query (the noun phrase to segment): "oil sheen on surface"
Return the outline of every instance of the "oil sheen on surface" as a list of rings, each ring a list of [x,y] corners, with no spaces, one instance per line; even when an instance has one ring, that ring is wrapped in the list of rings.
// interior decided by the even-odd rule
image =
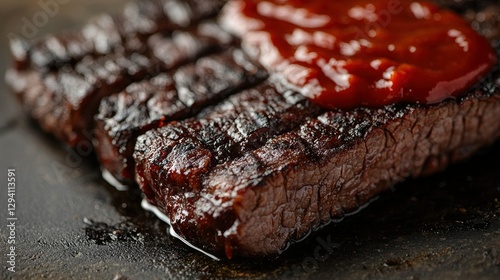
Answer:
[[[377,107],[400,102],[410,102],[430,104],[459,96],[471,87],[490,71],[497,59],[488,41],[478,34],[457,14],[424,1],[378,0],[325,1],[319,0],[236,0],[229,3],[224,12],[222,19],[224,26],[242,38],[244,46],[270,71],[282,77],[285,82],[294,87],[317,104],[327,109],[349,109],[362,106]]]

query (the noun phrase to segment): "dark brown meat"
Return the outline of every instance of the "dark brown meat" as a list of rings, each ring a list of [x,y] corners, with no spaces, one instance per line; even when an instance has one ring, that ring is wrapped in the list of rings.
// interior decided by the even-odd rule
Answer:
[[[266,73],[248,60],[244,54],[238,49],[233,49],[226,52],[205,57],[192,64],[180,68],[172,74],[162,74],[147,81],[131,85],[126,91],[103,100],[97,118],[94,141],[97,154],[103,167],[123,183],[132,183],[134,179],[133,173],[134,169],[132,154],[136,139],[139,135],[153,128],[157,128],[170,121],[181,119],[191,116],[202,108],[214,103],[243,88],[253,85],[266,77]]]
[[[139,138],[134,156],[137,163],[137,180],[150,201],[166,213],[178,233],[201,248],[228,256],[253,256],[274,255],[284,249],[291,240],[298,240],[335,218],[354,211],[378,194],[409,177],[417,177],[434,173],[443,169],[449,164],[468,157],[480,148],[490,144],[500,137],[500,100],[499,83],[495,80],[493,95],[479,90],[462,99],[431,106],[393,106],[381,109],[360,109],[349,112],[326,112],[316,117],[308,116],[289,126],[292,130],[276,131],[284,125],[278,121],[276,128],[268,124],[270,120],[276,120],[294,102],[274,103],[268,90],[260,89],[262,110],[253,111],[251,102],[238,112],[231,110],[215,113],[216,117],[172,123],[162,128],[150,131]],[[263,137],[268,141],[256,141],[244,148],[237,144],[240,139],[247,139],[267,127],[272,134]],[[242,129],[254,128],[247,132],[237,129],[239,123],[246,123]],[[311,112],[310,107],[299,110],[299,115]]]
[[[163,71],[168,71],[177,68],[181,65],[194,60],[208,53],[219,51],[229,48],[234,42],[234,38],[212,21],[206,21],[195,25],[184,31],[175,31],[171,34],[157,34],[153,35],[148,39],[147,44],[149,50],[152,56],[161,62],[161,67]]]
[[[122,24],[125,36],[138,33],[140,37],[147,37],[154,33],[171,31],[181,29],[193,24],[202,19],[214,17],[224,4],[225,0],[189,0],[185,1],[179,0],[148,0],[144,1],[136,1],[129,4],[125,7],[123,15],[124,20]]]
[[[362,108],[351,111],[325,111],[313,105],[301,95],[283,86],[273,77],[262,82],[268,75],[237,49],[238,42],[210,20],[222,6],[223,0],[147,0],[128,5],[123,14],[117,17],[101,16],[88,23],[81,31],[61,36],[49,36],[32,45],[19,40],[13,40],[14,69],[8,71],[7,79],[28,112],[46,130],[70,145],[76,145],[92,128],[97,105],[101,102],[94,142],[101,164],[119,179],[130,182],[135,159],[135,179],[150,201],[169,217],[175,230],[187,240],[208,251],[229,257],[276,255],[291,241],[300,239],[334,219],[356,210],[376,195],[407,178],[435,173],[450,164],[467,157],[500,137],[500,80],[498,71],[494,71],[483,83],[458,100],[450,100],[433,106],[395,105],[379,109]],[[495,43],[500,37],[498,1],[438,0],[443,4],[463,13],[475,29]]]
[[[462,98],[431,106],[409,105],[394,105],[379,109],[362,108],[347,112],[343,111],[313,112],[316,108],[306,102],[295,111],[293,121],[286,130],[280,119],[292,106],[300,104],[293,101],[275,102],[273,92],[278,92],[280,96],[294,96],[293,92],[285,95],[278,83],[270,81],[258,87],[235,95],[214,108],[207,108],[194,119],[171,123],[140,136],[135,147],[136,179],[148,199],[168,216],[176,233],[205,250],[229,257],[275,255],[287,247],[290,241],[301,239],[311,231],[356,210],[378,194],[409,177],[420,177],[438,172],[455,162],[468,158],[479,149],[491,144],[500,137],[500,64],[496,70]],[[493,27],[496,6],[478,13],[465,9],[474,26],[481,28],[490,25],[489,32],[483,31],[500,53],[499,34]],[[274,127],[269,120],[277,121]]]
[[[14,58],[14,67],[7,72],[6,77],[7,82],[22,102],[24,107],[45,131],[53,134],[68,145],[75,146],[83,139],[87,139],[93,127],[93,119],[102,98],[121,91],[130,84],[195,59],[201,55],[219,49],[224,49],[233,41],[232,37],[218,27],[215,23],[208,21],[197,24],[200,20],[215,16],[222,6],[223,1],[217,0],[204,1],[196,0],[148,0],[132,3],[127,6],[122,16],[115,18],[105,15],[93,19],[79,31],[57,36],[49,36],[30,45],[20,40],[12,40],[11,47]]]
[[[34,70],[19,70],[12,69],[8,71],[6,77],[11,87],[22,102],[23,106],[33,119],[37,120],[44,130],[54,135],[64,142],[72,146],[76,145],[83,139],[89,138],[85,134],[90,135],[91,124],[99,103],[104,96],[120,91],[133,82],[142,79],[152,71],[154,65],[151,60],[137,53],[134,53],[127,57],[117,54],[111,54],[97,58],[86,57],[73,67],[63,67],[55,71],[51,71],[46,73]]]
[[[221,0],[210,0],[206,1],[196,0],[145,0],[129,3],[121,16],[114,17],[103,15],[90,20],[81,30],[70,33],[58,35],[51,35],[37,41],[31,45],[19,39],[13,40],[10,45],[14,58],[14,65],[17,70],[25,69],[31,66],[38,71],[44,71],[57,69],[69,63],[75,63],[87,55],[102,55],[114,52],[128,53],[140,51],[144,47],[144,43],[150,35],[162,33],[167,34],[179,29],[183,29],[204,19],[215,16],[225,2]]]

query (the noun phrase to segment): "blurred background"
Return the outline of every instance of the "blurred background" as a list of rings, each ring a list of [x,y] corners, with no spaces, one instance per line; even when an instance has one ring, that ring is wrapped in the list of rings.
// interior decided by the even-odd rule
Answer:
[[[10,53],[8,43],[9,36],[18,36],[27,40],[31,41],[43,36],[48,33],[53,32],[62,32],[71,30],[77,28],[87,21],[91,17],[103,13],[119,13],[127,1],[121,0],[108,0],[104,1],[92,0],[0,0],[0,69],[1,77],[0,86],[4,89],[4,84],[3,79],[6,67],[10,66]],[[6,120],[4,116],[13,114],[15,107],[12,103],[12,99],[10,95],[1,97],[0,108],[1,115],[0,122],[0,128]]]

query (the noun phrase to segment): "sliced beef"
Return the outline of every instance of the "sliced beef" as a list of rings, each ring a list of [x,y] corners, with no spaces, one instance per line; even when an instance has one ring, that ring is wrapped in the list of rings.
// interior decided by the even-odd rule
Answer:
[[[187,30],[181,31],[175,31],[171,34],[166,34],[162,33],[153,35],[148,39],[147,44],[149,50],[152,56],[161,62],[161,67],[163,71],[171,70],[180,66],[199,57],[212,52],[221,51],[230,47],[234,42],[234,38],[212,21],[206,21],[193,26]]]
[[[358,209],[375,196],[410,177],[426,176],[445,169],[448,165],[467,158],[483,147],[491,144],[500,138],[500,64],[475,88],[459,99],[426,106],[408,104],[394,105],[378,109],[361,108],[351,111],[321,111],[303,118],[280,131],[284,124],[280,121],[261,141],[250,141],[253,136],[258,135],[262,124],[280,117],[293,102],[274,103],[272,91],[284,93],[277,82],[271,80],[263,85],[235,95],[215,107],[207,108],[195,118],[171,123],[140,136],[135,147],[136,179],[149,201],[167,215],[178,234],[203,249],[230,258],[236,256],[258,257],[279,254],[292,240],[300,240],[311,231]],[[487,36],[500,54],[496,15],[490,11],[499,8],[498,4],[478,12],[472,9],[464,9],[474,26],[489,29],[480,31]],[[312,111],[315,107],[307,104],[298,115]],[[253,98],[243,99],[249,92],[253,92]],[[237,121],[248,120],[248,115],[254,116],[254,121]],[[240,145],[242,139],[252,145]],[[256,118],[256,110],[263,114]]]
[[[226,52],[203,57],[194,63],[184,66],[172,73],[159,75],[149,80],[129,86],[126,91],[103,100],[97,118],[94,141],[97,154],[103,167],[123,183],[132,183],[134,178],[132,154],[136,139],[141,134],[153,128],[157,128],[170,121],[181,119],[191,116],[202,108],[219,101],[227,96],[264,79],[267,75],[260,67],[248,61],[245,55],[238,49],[232,49]]]
[[[291,240],[300,240],[310,231],[357,209],[375,196],[407,178],[431,174],[441,170],[450,164],[468,157],[480,148],[491,143],[500,137],[500,94],[497,86],[494,94],[477,91],[458,101],[449,101],[433,106],[392,106],[381,109],[360,109],[349,112],[335,111],[326,112],[315,118],[308,118],[293,130],[277,132],[266,141],[239,151],[228,144],[241,132],[232,131],[209,118],[197,121],[187,120],[150,131],[139,138],[134,156],[137,164],[137,180],[150,202],[158,206],[170,219],[175,230],[182,236],[201,248],[227,256],[253,256],[274,255],[284,249]],[[248,111],[234,114],[229,109],[225,123],[234,123]],[[261,99],[269,95],[262,91]],[[274,107],[270,106],[266,109],[272,111]],[[269,119],[275,119],[271,112]]]
[[[473,90],[460,99],[429,106],[399,104],[377,109],[360,108],[352,111],[325,111],[312,104],[302,95],[285,87],[272,75],[266,80],[267,74],[239,50],[237,40],[226,33],[212,19],[224,4],[223,0],[147,0],[129,4],[122,15],[97,17],[79,31],[65,35],[49,36],[31,45],[15,39],[10,45],[14,56],[14,69],[7,71],[7,80],[28,112],[46,130],[70,145],[76,145],[93,127],[94,116],[100,103],[94,142],[101,164],[120,180],[130,182],[133,175],[149,201],[168,216],[178,234],[201,248],[227,257],[277,255],[291,241],[300,239],[334,219],[356,210],[375,196],[407,178],[435,173],[450,164],[468,157],[480,148],[500,138],[500,75],[496,70]],[[496,1],[442,0],[437,1],[463,13],[475,29],[489,38],[499,51],[499,6]]]
[[[195,118],[172,124],[172,135],[181,130],[183,132],[178,136],[182,139],[200,143],[213,152],[213,163],[225,162],[263,145],[275,136],[294,129],[306,120],[319,114],[322,110],[311,104],[302,94],[280,87],[275,87],[272,82],[267,82],[254,88],[243,91],[231,97],[213,108],[207,109]]]
[[[26,69],[31,66],[39,71],[53,70],[62,67],[68,63],[73,64],[88,55],[103,55],[115,52],[138,52],[144,48],[144,43],[151,34],[158,33],[170,33],[176,30],[183,29],[204,19],[214,17],[221,8],[224,1],[220,0],[210,0],[206,1],[194,0],[146,0],[133,2],[127,5],[122,15],[114,17],[107,15],[101,15],[91,20],[80,30],[69,33],[57,35],[50,35],[31,44],[19,39],[12,39],[11,48],[14,58],[14,67],[18,70]]]
[[[156,34],[149,38],[147,47],[140,52],[114,52],[101,56],[86,56],[75,64],[67,64],[54,70],[32,67],[20,70],[14,68],[7,73],[7,82],[18,95],[27,110],[41,125],[44,130],[55,135],[64,142],[72,146],[76,145],[82,138],[87,139],[83,134],[90,135],[93,127],[93,119],[102,98],[124,90],[130,84],[161,72],[170,70],[208,53],[221,50],[228,47],[234,40],[228,33],[223,31],[212,21],[205,21],[188,28],[184,31]],[[107,47],[112,40],[95,40],[101,42],[103,51],[110,51]],[[55,61],[52,57],[49,61]]]
[[[103,97],[122,90],[128,85],[135,81],[140,80],[150,73],[154,65],[151,60],[139,54],[132,54],[127,57],[117,54],[111,54],[95,59],[88,56],[73,67],[63,67],[57,70],[46,73],[33,70],[23,71],[11,70],[7,71],[7,79],[11,87],[18,96],[27,112],[38,122],[44,130],[51,133],[64,142],[73,146],[86,137],[84,133],[90,134],[91,124],[99,102]]]
[[[145,1],[137,1],[127,4],[123,13],[123,17],[125,20],[122,24],[125,36],[132,34],[139,34],[140,37],[145,38],[155,33],[172,31],[177,29],[181,29],[195,23],[199,20],[215,16],[222,6],[224,1],[220,0],[189,0],[185,1],[179,0],[147,0]]]

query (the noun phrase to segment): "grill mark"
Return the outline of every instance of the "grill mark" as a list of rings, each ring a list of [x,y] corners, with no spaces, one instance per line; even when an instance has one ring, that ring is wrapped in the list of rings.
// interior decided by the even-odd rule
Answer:
[[[232,96],[228,100],[224,101],[213,108],[210,113],[201,113],[202,118],[189,119],[175,124],[176,129],[180,127],[188,133],[182,136],[194,139],[203,144],[203,149],[209,150],[213,157],[213,164],[223,163],[243,155],[247,152],[258,148],[277,135],[285,133],[299,126],[303,121],[320,113],[320,109],[312,105],[298,93],[290,91],[283,93],[278,91],[273,83],[266,82],[253,89],[248,90]],[[166,130],[171,129],[167,126],[161,129]],[[240,100],[246,103],[242,107]],[[241,108],[234,111],[230,108]]]
[[[349,130],[350,124],[355,123],[348,116],[342,116],[343,112],[325,112],[321,111],[312,118],[300,122],[300,125],[271,137],[264,137],[263,145],[245,147],[239,155],[225,162],[226,158],[224,154],[214,162],[211,156],[217,152],[217,143],[199,141],[193,134],[200,127],[194,127],[189,131],[183,126],[192,120],[169,123],[167,130],[153,129],[140,139],[144,145],[138,147],[137,154],[141,161],[138,165],[138,179],[148,197],[155,197],[157,204],[165,209],[170,216],[178,210],[196,210],[191,201],[179,196],[190,191],[203,194],[204,201],[211,201],[210,214],[227,212],[226,207],[232,207],[231,200],[247,186],[253,186],[247,192],[255,191],[257,198],[252,211],[259,209],[259,204],[265,203],[265,198],[262,192],[258,192],[258,188],[263,186],[262,179],[273,174],[281,176],[284,171],[289,167],[283,164],[295,165],[303,160],[308,160],[316,163],[324,154],[318,147],[326,147],[332,151],[339,151],[364,135],[374,132],[362,122],[357,129]],[[225,120],[240,116],[254,125],[254,129],[273,125],[265,121],[265,117],[258,116],[254,119],[245,112],[247,108],[236,108],[237,100],[226,102],[237,95],[236,94],[218,104],[205,109],[195,117],[202,120],[206,126],[210,119]],[[334,217],[351,210],[363,202],[364,197],[358,193],[352,198],[346,197],[344,204],[331,206],[330,215]],[[268,145],[282,152],[282,163],[274,163],[273,170],[265,170],[268,164],[263,149]],[[231,146],[248,136],[243,126],[231,132],[223,131],[221,138],[231,140]],[[385,139],[384,146],[392,148],[390,137],[395,144],[398,135],[394,132],[405,127],[403,121],[394,123],[393,130],[383,129]],[[43,74],[49,87],[55,87],[71,75],[65,72],[64,78],[57,77],[53,72]],[[349,186],[357,175],[350,175],[350,181],[337,181],[336,196],[349,190]],[[212,225],[200,230],[209,233],[211,229],[226,229],[236,217],[229,216],[223,226]],[[165,182],[166,177],[175,187],[169,187],[151,189],[150,182]],[[491,95],[498,93],[498,80],[494,79],[493,86],[489,83],[478,88],[488,88],[487,92]],[[179,204],[176,209],[168,209],[164,197],[171,198]],[[145,149],[152,145],[152,140],[162,142],[153,144],[162,147],[161,153]],[[342,175],[331,175],[337,178],[347,177],[348,169],[342,168],[335,171]],[[463,157],[471,148],[466,151],[454,151],[456,160]],[[297,230],[290,235],[292,239],[300,236],[304,231]],[[222,201],[226,203],[221,209],[216,209],[214,202]],[[432,131],[420,131],[421,138],[432,135]],[[288,185],[293,180],[282,176],[283,184]],[[389,111],[394,110],[396,119],[401,108],[391,107]],[[461,143],[465,142],[467,129],[463,129]],[[414,130],[419,128],[416,119],[410,127]],[[207,246],[216,246],[212,244],[206,245],[207,241],[200,237],[198,241]],[[441,166],[443,159],[430,159]],[[180,172],[189,169],[191,173],[185,176]],[[165,32],[162,36],[174,36],[173,32]],[[60,106],[56,104],[51,108],[56,111],[60,110]],[[364,153],[368,154],[368,145],[363,145]],[[409,150],[418,150],[420,146],[416,145]],[[427,165],[433,167],[433,163],[424,163],[424,170]],[[280,106],[268,106],[276,111]],[[362,167],[367,159],[362,157]],[[287,151],[295,160],[287,156]],[[207,181],[209,186],[202,188]],[[169,168],[157,169],[162,166]],[[216,177],[225,172],[224,176]],[[36,87],[30,91],[36,92]],[[463,120],[463,126],[468,125]],[[239,241],[233,240],[227,244]],[[480,125],[484,121],[479,119]],[[300,222],[305,219],[299,217]],[[363,114],[361,109],[359,117]],[[191,199],[196,200],[197,195]],[[215,242],[221,240],[217,237]],[[244,185],[241,180],[246,180]],[[258,135],[262,132],[254,132]]]
[[[9,70],[6,77],[11,82],[11,86],[23,103],[24,107],[28,109],[32,117],[40,122],[41,126],[47,131],[52,133],[65,142],[71,145],[76,145],[81,139],[87,139],[81,134],[89,131],[98,103],[102,97],[125,88],[131,82],[142,79],[149,73],[152,66],[152,61],[140,54],[132,54],[127,58],[117,54],[111,54],[98,58],[88,57],[78,63],[73,67],[65,67],[46,73],[41,73],[34,70],[23,71]]]
[[[221,51],[235,44],[235,38],[224,31],[213,21],[205,21],[184,30],[179,30],[169,34],[165,33],[155,34],[150,37],[147,42],[149,56],[158,59],[161,63],[161,68],[160,72],[168,72],[204,56]]]
[[[144,82],[131,86],[124,92],[110,97],[103,100],[97,120],[95,148],[102,164],[116,177],[122,181],[130,183],[133,179],[133,159],[131,158],[136,137],[151,129],[160,127],[171,121],[177,120],[192,116],[205,107],[218,102],[246,87],[252,87],[264,79],[268,75],[260,67],[248,61],[244,54],[237,47],[228,51],[199,58],[196,62],[184,66]],[[119,112],[119,107],[126,107],[125,111]]]
[[[170,56],[176,56],[175,63],[167,65],[159,63],[158,58],[151,55],[159,49],[164,48],[165,44],[150,43],[148,47],[140,52],[133,52],[126,55],[116,52],[99,56],[86,56],[72,66],[68,64],[51,71],[40,70],[32,67],[27,70],[10,70],[7,77],[12,86],[22,100],[28,100],[25,106],[30,109],[32,116],[40,122],[45,130],[54,134],[60,139],[72,146],[76,144],[83,139],[88,139],[82,134],[89,134],[94,125],[93,118],[96,113],[100,101],[105,97],[124,90],[128,86],[149,76],[154,76],[159,72],[175,69],[200,57],[215,52],[219,52],[230,44],[234,44],[234,38],[223,31],[212,21],[204,21],[198,25],[189,27],[184,31],[179,31],[169,34],[156,34],[167,44],[178,51]],[[27,83],[38,90],[36,94],[31,89],[29,98],[22,97],[24,92],[28,91]],[[33,81],[27,81],[29,76]]]

